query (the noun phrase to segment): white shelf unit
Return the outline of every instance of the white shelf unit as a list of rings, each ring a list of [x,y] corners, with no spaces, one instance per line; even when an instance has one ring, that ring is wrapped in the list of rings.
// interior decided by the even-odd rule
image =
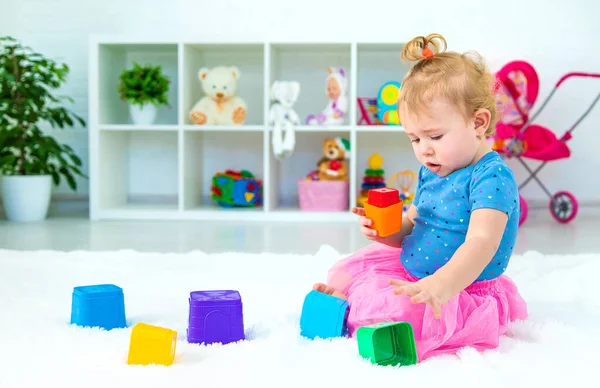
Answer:
[[[90,47],[89,79],[90,181],[90,218],[94,220],[123,219],[154,219],[326,221],[350,221],[356,218],[350,211],[360,193],[362,180],[369,155],[378,151],[385,159],[386,178],[396,171],[418,168],[408,140],[399,126],[373,126],[357,125],[360,118],[356,97],[375,97],[383,82],[401,80],[408,69],[400,60],[401,43],[317,42],[257,42],[241,43],[174,40],[147,41],[143,39],[92,37]],[[295,108],[303,121],[309,113],[319,113],[326,106],[325,81],[328,66],[343,67],[348,77],[349,111],[344,124],[339,126],[300,126],[296,128],[296,146],[292,156],[282,161],[274,158],[271,147],[271,129],[267,122],[270,86],[274,80],[295,80],[301,82],[301,92]],[[325,137],[344,136],[351,141],[349,208],[342,212],[308,212],[298,209],[297,181],[316,168],[316,162],[322,155],[322,143]],[[247,121],[242,126],[197,126],[190,121],[188,113],[195,102],[203,96],[198,75],[199,68],[234,64],[241,72],[237,93],[248,103]],[[120,101],[117,90],[119,73],[136,61],[161,65],[171,82],[168,99],[171,107],[159,107],[156,124],[148,126],[132,125],[126,102]],[[221,208],[210,198],[211,180],[214,174],[229,169],[250,171],[263,181],[263,205],[255,208]]]

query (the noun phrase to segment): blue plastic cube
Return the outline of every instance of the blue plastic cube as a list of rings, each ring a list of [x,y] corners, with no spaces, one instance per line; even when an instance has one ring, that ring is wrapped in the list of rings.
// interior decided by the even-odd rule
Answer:
[[[99,327],[108,330],[116,328],[126,328],[126,322],[123,290],[116,285],[108,284],[100,284],[75,287],[72,294],[71,324],[74,324],[85,327]]]
[[[308,338],[313,339],[318,337],[323,339],[346,336],[346,323],[348,308],[349,306],[347,301],[318,291],[313,290],[305,296],[300,322],[300,327],[301,335]]]

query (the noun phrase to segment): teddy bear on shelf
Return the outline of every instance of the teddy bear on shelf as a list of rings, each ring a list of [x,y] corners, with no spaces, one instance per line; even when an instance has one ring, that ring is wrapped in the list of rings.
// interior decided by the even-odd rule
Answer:
[[[306,124],[311,125],[339,125],[343,124],[346,113],[348,109],[347,80],[344,70],[341,68],[336,68],[330,67],[327,69],[328,75],[326,79],[326,94],[329,100],[328,104],[322,112],[316,115],[312,114],[307,117]]]
[[[300,84],[295,81],[275,81],[272,85],[270,93],[271,98],[274,102],[269,111],[268,120],[269,125],[273,125],[272,136],[272,142],[273,152],[276,158],[281,159],[288,157],[292,154],[295,146],[295,125],[300,125],[300,119],[298,114],[292,107],[297,100],[300,92]]]
[[[337,136],[336,139],[326,138],[323,143],[323,151],[324,155],[317,163],[318,170],[317,175],[318,180],[348,180],[348,164],[346,160],[350,158],[350,144],[348,140]]]
[[[189,113],[191,121],[198,125],[241,125],[246,121],[247,107],[246,102],[241,97],[236,96],[237,84],[241,74],[238,68],[234,66],[221,66],[211,69],[205,68],[201,68],[198,74],[204,95],[192,108]]]

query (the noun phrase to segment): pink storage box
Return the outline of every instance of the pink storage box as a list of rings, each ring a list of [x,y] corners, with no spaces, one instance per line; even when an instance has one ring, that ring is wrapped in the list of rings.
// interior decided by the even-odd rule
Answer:
[[[349,181],[316,181],[301,179],[298,182],[299,205],[301,210],[308,211],[349,211]]]

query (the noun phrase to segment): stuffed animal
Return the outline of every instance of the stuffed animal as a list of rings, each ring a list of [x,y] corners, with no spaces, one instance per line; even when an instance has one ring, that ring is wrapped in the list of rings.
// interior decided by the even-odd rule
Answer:
[[[326,108],[320,113],[316,115],[312,114],[307,117],[306,123],[310,125],[338,125],[343,124],[345,115],[348,109],[347,80],[344,70],[330,67],[328,70],[328,76],[326,79],[326,94],[329,99],[329,102]]]
[[[211,69],[205,68],[201,68],[198,74],[205,96],[198,101],[192,108],[189,114],[193,123],[200,125],[211,125],[234,124],[239,125],[244,123],[246,119],[247,107],[246,103],[243,99],[236,95],[237,87],[237,83],[241,75],[239,69],[234,66],[226,67],[222,66]]]
[[[350,144],[348,140],[337,136],[336,139],[326,138],[323,143],[323,151],[324,155],[317,163],[319,180],[348,180],[348,165],[346,159],[349,159],[350,153]]]
[[[300,124],[300,119],[293,107],[298,98],[300,91],[300,84],[295,81],[275,81],[272,85],[270,93],[271,99],[275,101],[269,111],[268,121],[269,125],[273,125],[272,140],[273,151],[276,158],[281,159],[285,158],[291,155],[295,146],[295,130],[294,126]],[[285,139],[284,136],[284,126],[285,128]]]

